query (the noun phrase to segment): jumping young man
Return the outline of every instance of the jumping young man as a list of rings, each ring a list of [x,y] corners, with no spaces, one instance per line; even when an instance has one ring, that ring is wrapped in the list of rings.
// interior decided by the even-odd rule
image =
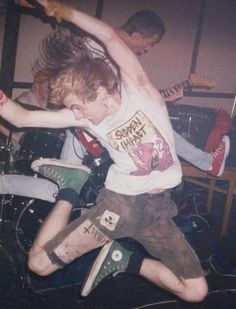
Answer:
[[[56,17],[58,21],[65,19],[91,34],[103,43],[120,70],[120,90],[118,91],[117,78],[106,63],[100,59],[82,58],[77,65],[68,66],[59,71],[51,81],[51,102],[65,105],[67,109],[56,112],[25,112],[2,94],[0,100],[2,115],[10,122],[20,125],[60,127],[71,126],[81,126],[91,131],[107,149],[114,163],[109,169],[104,188],[99,194],[96,206],[68,225],[68,219],[74,203],[73,191],[63,190],[59,192],[55,206],[43,224],[29,253],[29,268],[40,275],[48,275],[86,253],[96,248],[104,246],[94,264],[82,290],[82,295],[86,296],[104,278],[104,267],[109,268],[112,260],[112,268],[108,271],[130,271],[138,274],[155,284],[173,293],[184,300],[192,302],[202,301],[208,292],[204,272],[196,255],[172,220],[177,213],[176,206],[170,198],[170,190],[181,182],[181,167],[175,152],[173,133],[164,101],[157,89],[152,85],[136,56],[119,37],[112,27],[93,17],[55,1],[37,1],[44,6],[48,15]],[[130,237],[140,242],[153,258],[138,258],[127,252],[121,256],[112,249],[113,239]],[[43,165],[36,161],[33,168],[48,177],[54,173],[60,178],[61,169],[54,166]],[[11,112],[18,110],[21,119],[17,121]],[[87,177],[86,169],[81,168],[80,175]]]

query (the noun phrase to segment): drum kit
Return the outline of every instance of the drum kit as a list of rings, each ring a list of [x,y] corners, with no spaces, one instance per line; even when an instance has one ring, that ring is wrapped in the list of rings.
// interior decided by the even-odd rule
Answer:
[[[0,203],[0,249],[1,261],[5,261],[5,266],[1,263],[0,268],[9,269],[4,279],[5,285],[7,280],[11,280],[10,284],[16,281],[24,287],[28,285],[28,275],[26,275],[25,269],[23,261],[26,257],[29,249],[43,220],[49,212],[52,205],[43,201],[11,195],[2,195]],[[5,174],[16,175],[36,176],[31,169],[31,162],[42,157],[59,158],[65,137],[65,133],[63,130],[33,129],[24,133],[19,146],[15,150],[15,146],[10,138],[5,143],[1,142],[0,153],[0,177]]]
[[[52,208],[52,203],[46,202],[41,200],[33,199],[11,195],[2,195],[0,206],[0,251],[3,247],[6,252],[11,252],[7,255],[15,256],[16,251],[21,253],[26,257],[40,226]],[[17,174],[31,176],[36,176],[31,169],[31,163],[35,160],[43,157],[59,159],[61,151],[65,138],[65,130],[34,129],[25,133],[21,141],[19,149],[13,154],[11,142],[1,147],[0,152],[0,171],[2,175],[7,174]],[[107,172],[112,162],[106,150],[102,149],[100,156],[96,157],[88,152],[85,154],[83,163],[91,168],[91,176],[81,192],[81,196],[87,207],[91,207],[95,205],[95,201],[99,190],[103,187]],[[27,279],[22,271],[21,267],[17,267],[24,286]],[[73,217],[79,217],[79,210],[75,208]],[[14,267],[19,266],[19,260],[13,260]],[[9,234],[13,235],[10,241]],[[15,253],[11,254],[12,250]]]

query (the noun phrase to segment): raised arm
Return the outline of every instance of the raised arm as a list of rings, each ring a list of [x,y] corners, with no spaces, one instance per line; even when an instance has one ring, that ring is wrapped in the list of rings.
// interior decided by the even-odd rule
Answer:
[[[45,9],[46,13],[50,16],[54,16],[59,23],[63,19],[71,22],[85,31],[91,34],[100,40],[106,47],[110,55],[120,68],[122,76],[123,82],[132,82],[138,84],[141,82],[143,83],[148,82],[147,76],[142,67],[136,56],[126,45],[119,37],[111,26],[98,19],[64,4],[60,3],[56,1],[44,0],[37,0]]]

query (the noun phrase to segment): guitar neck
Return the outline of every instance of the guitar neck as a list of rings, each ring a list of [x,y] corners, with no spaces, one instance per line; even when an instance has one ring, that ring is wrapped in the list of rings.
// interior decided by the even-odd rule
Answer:
[[[183,89],[181,90],[186,90],[191,87],[191,83],[190,80],[187,80],[183,81],[174,85],[175,86],[164,89],[160,89],[159,91],[164,98],[166,98],[171,95],[171,89],[173,89],[177,91]]]

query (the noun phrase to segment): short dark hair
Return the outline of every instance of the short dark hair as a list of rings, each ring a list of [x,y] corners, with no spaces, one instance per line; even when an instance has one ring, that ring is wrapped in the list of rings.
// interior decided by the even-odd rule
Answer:
[[[157,33],[162,37],[166,31],[164,23],[160,16],[155,12],[148,10],[142,10],[137,12],[133,15],[125,22],[121,28],[129,34],[131,35],[134,32],[138,32],[142,34],[147,37],[151,37]]]

